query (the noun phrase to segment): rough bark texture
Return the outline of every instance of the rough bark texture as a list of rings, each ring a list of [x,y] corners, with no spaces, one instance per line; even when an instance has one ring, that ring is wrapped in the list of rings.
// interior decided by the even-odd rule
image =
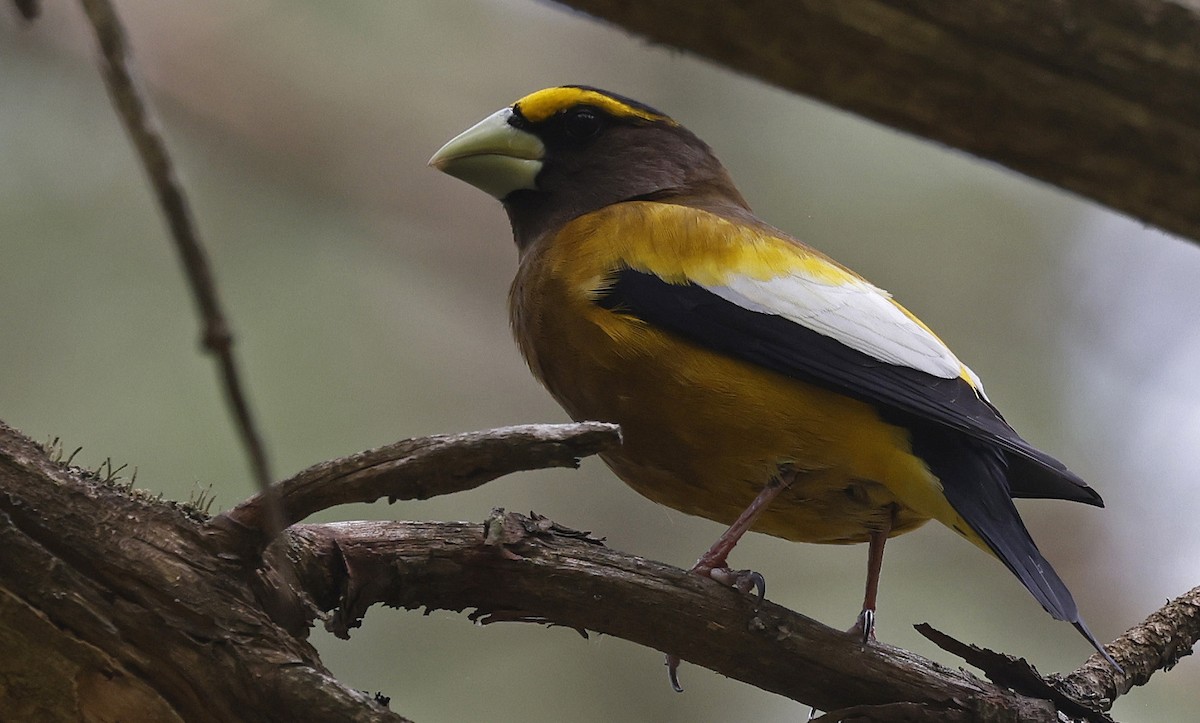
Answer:
[[[1130,691],[1133,687],[1145,684],[1156,671],[1172,669],[1182,658],[1192,654],[1193,648],[1200,639],[1200,587],[1196,587],[1154,612],[1141,624],[1132,628],[1117,639],[1111,646],[1122,651],[1124,675],[1114,677],[1111,670],[1093,657],[1084,666],[1064,677],[1058,687],[1067,694],[1088,705],[1108,710],[1116,698]]]
[[[1013,0],[1005,3],[988,0],[750,0],[742,3],[713,0],[559,0],[651,40],[683,49],[780,86],[997,162],[1194,240],[1200,239],[1200,6],[1195,0]]]
[[[326,627],[345,637],[372,604],[467,610],[481,622],[545,622],[614,635],[665,651],[738,679],[830,711],[823,720],[1054,721],[1061,710],[1099,722],[1105,718],[1075,704],[1063,705],[1062,691],[1091,702],[1114,696],[1143,680],[1080,669],[1065,686],[1024,674],[1006,682],[1024,695],[880,643],[863,647],[854,637],[682,570],[610,550],[589,534],[567,530],[545,519],[496,512],[483,523],[354,522],[293,526],[260,558],[262,529],[231,523],[236,511],[211,519],[55,462],[44,449],[0,423],[0,650],[0,720],[403,720],[378,702],[330,678],[304,636],[319,611],[327,611]],[[563,466],[618,439],[611,424],[532,426],[404,442],[319,465],[282,484],[284,489],[327,505],[381,495],[434,495],[520,467]],[[1166,665],[1185,653],[1196,640],[1194,600],[1186,596],[1150,620],[1150,635],[1182,614],[1183,622],[1157,660]],[[1131,647],[1110,647],[1117,660],[1134,661],[1144,634],[1134,632]],[[440,455],[449,455],[450,464],[429,466]]]
[[[838,631],[767,601],[763,602],[677,568],[611,550],[587,534],[568,530],[544,519],[496,512],[484,523],[352,522],[294,528],[289,542],[305,588],[316,593],[320,607],[335,611],[326,626],[344,637],[371,605],[379,603],[411,609],[472,610],[471,617],[484,623],[514,621],[552,624],[608,634],[681,655],[683,659],[831,712],[852,705],[872,707],[904,702],[912,720],[1003,720],[1054,721],[1056,708],[1046,701],[1030,699],[895,647],[874,643],[864,649],[851,634]]]
[[[364,694],[342,686],[325,670],[312,647],[271,620],[253,592],[264,578],[252,567],[214,553],[199,520],[178,506],[143,496],[51,461],[42,448],[0,423],[0,651],[0,721],[159,721],[306,720],[403,721]]]

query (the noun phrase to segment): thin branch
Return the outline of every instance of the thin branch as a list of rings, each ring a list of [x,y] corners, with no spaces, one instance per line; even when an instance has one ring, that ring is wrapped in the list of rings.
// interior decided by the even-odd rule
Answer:
[[[923,721],[935,721],[939,723],[967,723],[974,720],[968,714],[960,711],[934,710],[922,705],[913,703],[895,703],[880,705],[858,705],[831,711],[811,719],[809,723],[840,723],[844,721],[851,723],[878,723],[882,721],[900,723],[919,723]]]
[[[199,238],[186,196],[178,179],[154,114],[137,81],[124,29],[110,0],[80,0],[99,42],[103,62],[101,68],[113,104],[137,151],[157,196],[179,253],[202,319],[204,348],[216,357],[225,394],[260,490],[268,490],[271,476],[265,448],[252,417],[233,353],[233,337],[219,301],[209,261]]]
[[[372,502],[387,496],[390,501],[420,499],[471,489],[500,476],[517,471],[553,467],[577,467],[580,458],[593,455],[620,442],[619,428],[614,424],[591,423],[524,425],[477,432],[411,439],[317,464],[273,486],[285,528],[319,511],[342,504]],[[245,545],[258,552],[273,538],[266,523],[267,501],[261,492],[212,520],[209,526],[215,535],[227,537],[226,543],[232,550]]]

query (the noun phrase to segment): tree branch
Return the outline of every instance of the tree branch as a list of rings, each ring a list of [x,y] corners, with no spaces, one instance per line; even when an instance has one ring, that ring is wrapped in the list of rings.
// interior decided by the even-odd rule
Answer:
[[[459,523],[361,522],[295,526],[290,532],[290,556],[306,588],[320,609],[333,612],[325,627],[344,638],[374,603],[413,609],[474,610],[469,617],[484,623],[508,621],[536,622],[604,633],[677,654],[714,671],[831,712],[820,720],[854,719],[869,714],[869,720],[1059,720],[1060,711],[1072,720],[1111,721],[1105,714],[1117,697],[1148,681],[1151,673],[1185,657],[1200,636],[1200,587],[1175,600],[1106,646],[1126,670],[1120,674],[1096,653],[1070,675],[1044,677],[1023,660],[960,643],[924,624],[917,626],[928,638],[987,672],[995,686],[960,671],[952,671],[912,653],[875,642],[865,649],[853,637],[766,601],[755,610],[754,599],[683,570],[608,549],[590,534],[566,529],[536,515],[530,518],[498,511],[482,525]]]
[[[1169,231],[1200,241],[1200,68],[1200,7],[1195,0],[1016,0],[1000,3],[984,0],[766,0],[733,3],[710,0],[558,0],[656,42],[683,49],[768,82],[993,161],[1087,197]]]
[[[343,504],[373,502],[383,497],[395,500],[419,500],[471,489],[511,472],[552,467],[578,467],[580,459],[600,452],[620,442],[619,428],[612,424],[593,422],[572,424],[515,426],[485,431],[411,439],[337,459],[319,463],[273,486],[286,527],[319,511]],[[257,555],[272,537],[266,514],[268,499],[261,492],[213,519],[210,525],[214,535],[225,537],[224,546],[231,550],[248,546],[250,554]]]
[[[1053,702],[1058,709],[1069,716],[1086,719],[1098,723],[1112,723],[1111,719],[1099,711],[1109,709],[1096,706],[1087,706],[1077,702],[1076,697],[1066,694],[1048,680],[1040,675],[1034,667],[1022,658],[1018,658],[964,643],[934,628],[927,623],[915,625],[917,631],[943,649],[956,655],[985,673],[988,679],[997,684],[1028,695]],[[1106,678],[1111,680],[1117,673],[1107,661],[1097,654],[1090,656],[1100,661],[1100,667],[1096,671],[1106,673]],[[1125,651],[1110,651],[1110,654],[1119,654]],[[1092,661],[1090,657],[1085,666],[1090,665]]]
[[[345,638],[371,605],[462,611],[472,609],[471,618],[484,623],[507,621],[535,622],[600,632],[666,651],[725,675],[837,714],[822,720],[861,714],[864,706],[873,710],[871,720],[1056,721],[1058,707],[1052,701],[1028,697],[937,664],[905,650],[874,642],[864,648],[853,635],[832,629],[767,601],[756,608],[756,599],[677,568],[611,550],[589,534],[568,530],[536,515],[531,518],[497,511],[484,523],[353,522],[298,526],[289,531],[289,558],[320,609],[333,612],[325,627]],[[1077,716],[1087,710],[1075,703],[1062,709]]]
[[[254,593],[272,576],[221,556],[209,544],[195,512],[98,479],[93,473],[57,463],[40,447],[0,421],[0,651],[0,720],[119,720],[192,722],[329,720],[403,722],[371,697],[340,684],[324,667],[312,647],[274,622]]]
[[[124,30],[110,0],[80,0],[96,35],[102,56],[101,70],[114,107],[132,141],[157,197],[179,254],[203,323],[202,346],[216,358],[226,398],[260,490],[266,492],[272,479],[265,448],[252,416],[233,352],[233,335],[219,299],[210,263],[199,236],[186,195],[179,181],[152,109],[140,90]]]
[[[1130,691],[1133,687],[1146,684],[1157,670],[1169,670],[1184,657],[1192,654],[1194,646],[1200,641],[1200,587],[1196,587],[1154,612],[1141,624],[1129,629],[1109,646],[1125,670],[1122,675],[1113,675],[1110,667],[1091,659],[1084,666],[1064,677],[1058,687],[1089,706],[1109,710],[1116,698]]]
[[[228,540],[249,528],[206,520],[194,512],[149,498],[52,461],[43,449],[0,422],[0,642],[6,651],[0,672],[8,680],[72,691],[63,705],[118,719],[131,704],[154,720],[307,719],[400,720],[371,699],[334,682],[302,637],[315,613],[327,611],[326,627],[345,637],[372,604],[466,610],[479,622],[542,622],[609,634],[681,656],[718,672],[833,712],[823,720],[1058,721],[1056,709],[1079,714],[1082,709],[1023,695],[884,644],[861,645],[854,637],[676,568],[611,550],[589,534],[572,531],[537,516],[529,518],[497,511],[484,524],[360,522],[294,526],[255,564],[229,552]],[[580,449],[601,449],[616,437],[611,425],[531,426],[409,441],[316,466],[292,479],[288,496],[306,509],[393,493],[415,498],[474,486],[520,466],[572,465]],[[1088,703],[1117,696],[1084,670],[1049,683]],[[1195,623],[1194,594],[1150,619],[1167,625],[1178,614]],[[292,596],[306,603],[302,623],[278,617],[278,599]],[[0,718],[20,709],[22,685],[0,687]],[[1195,631],[1188,627],[1164,656],[1178,658]],[[248,502],[224,517],[262,518]],[[270,711],[261,709],[263,689],[272,691]]]

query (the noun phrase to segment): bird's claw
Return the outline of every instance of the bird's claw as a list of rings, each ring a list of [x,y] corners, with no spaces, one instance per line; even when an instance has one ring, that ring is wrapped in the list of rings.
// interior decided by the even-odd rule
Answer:
[[[869,609],[863,609],[853,626],[847,632],[855,634],[859,636],[862,644],[866,645],[871,640],[875,639],[875,622],[876,614],[875,610]]]
[[[672,689],[677,693],[682,693],[683,689],[679,681],[678,672],[678,668],[681,662],[678,656],[668,653],[665,657],[665,665],[667,666],[669,679]]]
[[[716,581],[731,587],[745,594],[753,590],[757,592],[757,605],[761,605],[765,598],[765,579],[763,575],[753,570],[732,570],[726,567],[712,569],[707,571],[707,576]],[[702,574],[701,570],[693,570]]]
[[[765,579],[762,574],[752,570],[732,570],[728,566],[708,567],[701,562],[692,568],[692,573],[709,578],[747,594],[753,590],[757,597],[755,609],[759,607],[765,599]],[[678,670],[681,661],[677,655],[667,654],[665,661],[671,686],[675,692],[682,693],[683,689],[679,681]]]

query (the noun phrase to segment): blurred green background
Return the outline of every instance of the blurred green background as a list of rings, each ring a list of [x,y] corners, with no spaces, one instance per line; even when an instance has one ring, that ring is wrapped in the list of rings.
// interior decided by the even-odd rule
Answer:
[[[1106,497],[1108,510],[1036,500],[1020,505],[1033,534],[1071,586],[1096,635],[1106,641],[1200,580],[1196,455],[1200,445],[1199,249],[1052,188],[631,37],[556,6],[526,0],[344,3],[211,0],[203,3],[117,2],[188,191],[233,323],[245,375],[279,477],[319,461],[405,437],[566,418],[528,374],[509,337],[504,297],[516,260],[503,210],[487,196],[424,165],[439,144],[486,114],[539,87],[587,83],[632,96],[674,115],[714,146],[760,215],[817,246],[889,289],[941,334],[984,379],[991,395],[1022,435],[1066,461]],[[74,3],[47,3],[43,19],[26,27],[7,6],[0,15],[0,418],[42,441],[58,436],[92,468],[107,458],[138,467],[138,485],[180,500],[211,484],[219,508],[229,508],[253,489],[208,359],[198,352],[198,322],[156,205],[109,103],[93,61],[93,43]],[[685,695],[670,692],[659,653],[614,639],[526,625],[473,626],[462,616],[373,609],[348,643],[314,631],[323,659],[346,684],[392,696],[394,709],[419,721],[799,720],[807,711],[795,703],[684,664]],[[1029,658],[1043,671],[1072,669],[1091,651],[1069,626],[1052,621],[1001,566],[932,524],[889,545],[881,592],[880,639],[956,665],[910,628],[923,620],[963,639]],[[656,506],[624,487],[601,464],[590,460],[582,470],[513,475],[474,491],[424,502],[334,509],[322,520],[380,518],[482,521],[492,506],[538,511],[566,525],[596,531],[615,548],[686,567],[721,528]],[[773,600],[843,629],[857,614],[867,550],[797,545],[754,536],[739,546],[733,562],[765,573]],[[1193,716],[1200,670],[1191,659],[1118,702],[1122,721],[1179,721]]]

